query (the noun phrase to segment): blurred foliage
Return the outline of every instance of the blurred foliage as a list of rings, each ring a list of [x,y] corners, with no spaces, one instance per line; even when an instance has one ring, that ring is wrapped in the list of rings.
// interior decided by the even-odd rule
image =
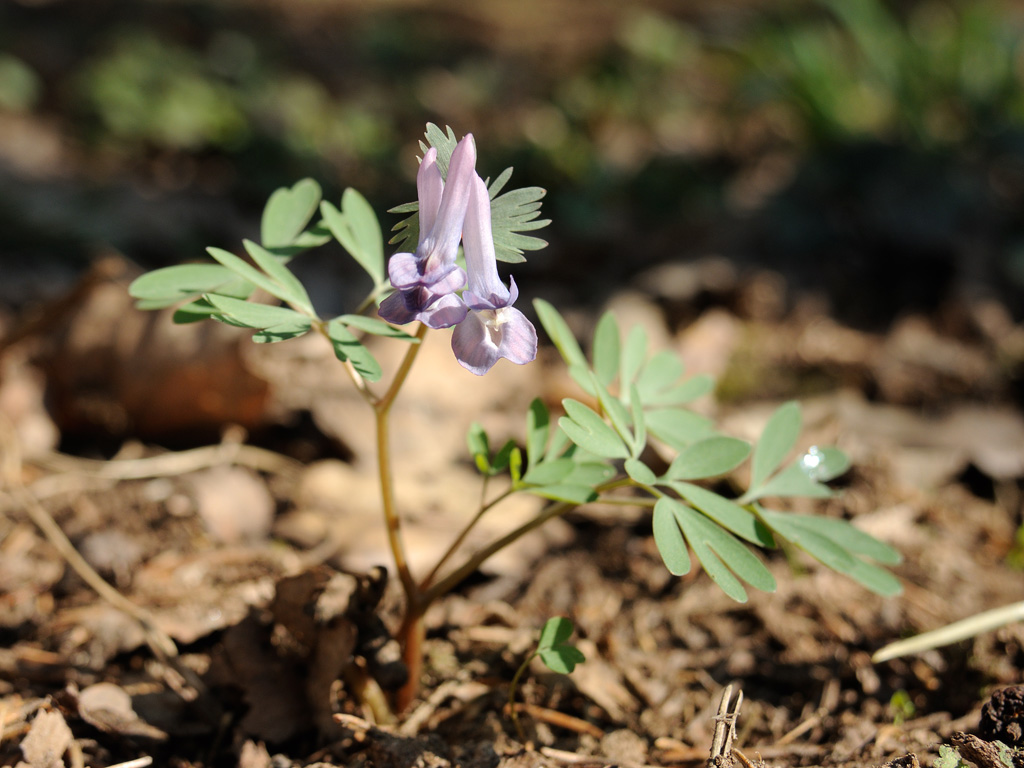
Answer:
[[[73,142],[73,166],[60,169],[83,185],[141,184],[158,196],[204,195],[232,201],[213,240],[232,241],[258,218],[260,203],[272,189],[306,175],[320,179],[330,200],[348,185],[359,187],[379,212],[408,198],[417,138],[428,119],[485,137],[484,174],[514,165],[519,182],[549,188],[552,278],[571,274],[577,298],[594,297],[651,263],[716,251],[781,269],[811,272],[826,261],[825,287],[878,283],[878,269],[892,269],[893,254],[909,253],[910,272],[935,272],[920,301],[934,303],[960,274],[967,249],[995,254],[981,278],[999,285],[1024,285],[1024,90],[1024,11],[1013,3],[990,0],[817,0],[728,9],[701,2],[670,12],[640,3],[623,6],[587,45],[563,51],[557,42],[490,47],[503,20],[499,5],[439,13],[417,6],[294,6],[113,0],[95,8],[69,2],[0,6],[0,95],[0,115],[17,112],[56,122]],[[185,228],[217,226],[194,218],[175,227],[181,236],[145,243],[145,230],[120,222],[103,227],[115,245],[155,264],[181,260],[195,239]],[[83,219],[126,217],[115,201],[82,217],[56,211],[44,230],[76,233]],[[0,218],[25,203],[0,178]],[[896,273],[891,282],[910,285],[913,277]],[[839,253],[852,274],[834,266]]]
[[[38,100],[41,86],[38,75],[24,62],[13,56],[0,54],[0,110],[15,112],[30,112]]]
[[[1006,6],[987,1],[950,3],[933,0],[911,5],[902,19],[877,0],[821,0],[829,14],[794,25],[775,23],[763,30],[744,53],[779,89],[765,98],[784,99],[799,116],[809,137],[820,142],[846,141],[855,138],[881,138],[931,146],[958,142],[1024,124],[1024,64],[1021,48],[1024,18],[1007,13]]]

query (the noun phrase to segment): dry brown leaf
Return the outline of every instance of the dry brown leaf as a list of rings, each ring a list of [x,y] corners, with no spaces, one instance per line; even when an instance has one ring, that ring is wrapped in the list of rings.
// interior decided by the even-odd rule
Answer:
[[[243,745],[239,757],[238,768],[271,768],[272,764],[271,758],[264,744],[247,740]]]
[[[20,745],[22,753],[32,768],[63,768],[65,764],[62,756],[71,744],[73,739],[72,732],[60,712],[52,710],[42,712],[33,720],[29,732]]]
[[[79,714],[86,722],[104,732],[157,740],[167,739],[167,734],[143,721],[134,710],[130,695],[120,687],[112,683],[102,682],[87,687],[78,694],[78,706]]]
[[[264,482],[250,470],[241,467],[219,466],[194,474],[190,479],[199,515],[214,540],[227,544],[236,544],[248,541],[262,541],[268,536],[273,520],[275,504]]]

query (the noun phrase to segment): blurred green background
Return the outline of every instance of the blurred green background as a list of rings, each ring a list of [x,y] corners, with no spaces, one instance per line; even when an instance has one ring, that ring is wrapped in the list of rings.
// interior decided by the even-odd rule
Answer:
[[[730,0],[621,2],[606,0],[428,2],[389,0],[3,0],[0,17],[0,303],[15,307],[61,291],[94,257],[113,248],[147,268],[200,258],[206,244],[237,249],[240,238],[256,233],[262,204],[273,189],[313,175],[334,200],[347,185],[359,188],[390,227],[387,209],[414,197],[416,143],[427,120],[476,134],[484,176],[515,166],[512,184],[545,186],[548,247],[515,273],[527,296],[543,293],[553,301],[594,305],[653,265],[723,255],[743,266],[780,270],[795,287],[823,291],[837,317],[865,326],[883,327],[907,308],[929,310],[957,298],[996,295],[1024,315],[1024,5],[992,0]],[[347,279],[345,263],[329,254],[311,262],[328,305],[331,287]]]

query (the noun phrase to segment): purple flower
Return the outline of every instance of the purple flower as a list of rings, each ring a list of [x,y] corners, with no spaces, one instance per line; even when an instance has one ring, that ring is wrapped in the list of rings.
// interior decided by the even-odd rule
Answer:
[[[381,303],[378,313],[384,320],[401,325],[417,319],[432,328],[444,328],[457,324],[466,317],[467,308],[456,292],[466,284],[466,273],[456,265],[456,257],[466,215],[472,181],[476,178],[475,167],[476,151],[472,135],[468,133],[453,151],[446,183],[442,178],[436,162],[437,150],[433,147],[425,153],[417,175],[417,186],[419,206],[419,241],[415,253],[397,253],[391,257],[388,267],[390,281],[396,291]]]
[[[517,364],[525,364],[535,359],[537,348],[537,331],[523,314],[512,306],[518,296],[518,290],[513,279],[507,289],[498,275],[495,251],[492,235],[490,202],[486,186],[481,178],[474,172],[470,185],[468,207],[464,222],[463,243],[468,275],[468,287],[462,298],[470,311],[453,331],[452,346],[459,363],[475,374],[483,376],[501,357]]]

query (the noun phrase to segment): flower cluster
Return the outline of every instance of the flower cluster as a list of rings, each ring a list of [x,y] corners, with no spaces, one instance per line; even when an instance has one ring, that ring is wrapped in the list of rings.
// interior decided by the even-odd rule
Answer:
[[[486,185],[475,170],[476,151],[472,135],[468,133],[453,150],[446,182],[437,165],[437,150],[431,147],[423,157],[417,176],[419,211],[419,240],[415,253],[394,253],[387,266],[394,292],[379,305],[379,316],[396,325],[417,320],[432,328],[455,327],[452,338],[453,351],[461,364],[476,375],[484,375],[501,357],[518,364],[528,363],[536,357],[537,335],[534,326],[513,305],[519,293],[513,279],[509,288],[499,278],[492,234],[490,201]],[[460,240],[464,248],[466,271],[455,264]]]

